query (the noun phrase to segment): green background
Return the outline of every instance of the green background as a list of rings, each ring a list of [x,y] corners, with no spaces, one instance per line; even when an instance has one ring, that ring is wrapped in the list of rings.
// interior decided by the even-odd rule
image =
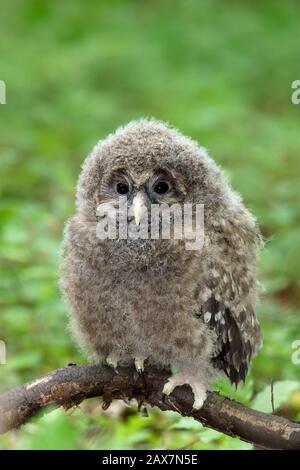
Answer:
[[[201,1],[196,0],[92,1],[64,1],[11,0],[1,3],[0,28],[0,77],[7,85],[7,105],[0,105],[0,260],[0,338],[7,343],[7,365],[0,365],[0,388],[6,389],[71,362],[84,363],[85,359],[73,343],[66,327],[66,310],[57,287],[58,253],[64,222],[73,213],[75,184],[83,159],[98,140],[121,124],[143,116],[152,116],[169,122],[200,142],[222,166],[236,189],[242,193],[246,204],[256,215],[267,243],[260,260],[260,277],[266,289],[258,309],[264,335],[264,347],[254,361],[245,387],[235,392],[225,379],[217,385],[221,391],[259,409],[270,411],[270,382],[275,381],[275,404],[280,413],[295,419],[300,415],[300,365],[292,363],[293,341],[300,340],[299,237],[300,106],[291,104],[291,83],[300,77],[299,58],[300,5],[295,1]],[[203,427],[189,419],[150,409],[148,418],[117,401],[106,413],[102,413],[100,400],[89,400],[75,410],[65,412],[60,410],[34,419],[20,430],[9,433],[0,439],[1,448],[24,449],[99,449],[122,448],[245,449],[252,446]]]

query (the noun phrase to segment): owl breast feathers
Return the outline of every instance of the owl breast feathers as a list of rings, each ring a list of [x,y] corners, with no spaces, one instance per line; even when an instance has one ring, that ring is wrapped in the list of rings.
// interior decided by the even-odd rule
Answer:
[[[138,370],[142,369],[145,360],[165,366],[172,365],[178,370],[165,386],[164,393],[170,393],[178,385],[189,383],[193,389],[196,407],[200,407],[214,377],[221,372],[225,373],[234,384],[244,381],[250,360],[261,345],[261,333],[254,309],[257,299],[256,259],[262,240],[254,218],[244,206],[239,195],[231,189],[220,169],[201,146],[165,124],[152,120],[140,120],[128,124],[98,143],[83,165],[77,188],[77,213],[67,222],[61,253],[61,270],[60,283],[63,294],[69,306],[71,327],[80,345],[97,361],[106,362],[112,366],[134,362]],[[183,208],[186,204],[202,206],[204,210],[203,241],[200,249],[187,249],[184,237],[177,240],[172,232],[169,239],[152,238],[150,229],[146,238],[115,237],[99,238],[96,230],[102,220],[97,209],[107,203],[117,215],[115,221],[120,224],[119,200],[125,201],[128,209],[127,221],[139,228],[143,220],[153,224],[148,216],[150,208],[163,204]]]

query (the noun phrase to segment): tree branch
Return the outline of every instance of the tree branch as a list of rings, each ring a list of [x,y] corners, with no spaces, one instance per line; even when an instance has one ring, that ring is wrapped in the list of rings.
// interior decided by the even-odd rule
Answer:
[[[143,375],[138,374],[133,368],[119,368],[117,373],[105,366],[90,365],[78,366],[74,365],[55,370],[41,378],[18,387],[7,392],[0,396],[0,434],[24,424],[38,410],[51,404],[61,405],[67,408],[77,405],[86,398],[102,396],[104,401],[104,406],[108,406],[113,399],[136,398],[140,404],[145,400],[152,406],[156,406],[162,410],[173,410],[184,416],[190,416],[207,426],[230,436],[239,436],[241,439],[267,449],[300,449],[300,424],[274,415],[267,414],[253,410],[239,403],[221,396],[214,392],[210,392],[202,408],[197,411],[192,411],[193,395],[189,386],[178,387],[170,397],[163,397],[162,392],[163,386],[170,374],[170,371],[152,366],[147,367]]]

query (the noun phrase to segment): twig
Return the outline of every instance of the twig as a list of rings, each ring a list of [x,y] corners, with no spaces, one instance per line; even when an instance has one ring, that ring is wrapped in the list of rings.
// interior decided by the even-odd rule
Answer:
[[[271,401],[272,411],[273,415],[275,413],[274,398],[274,382],[272,379],[271,384]]]

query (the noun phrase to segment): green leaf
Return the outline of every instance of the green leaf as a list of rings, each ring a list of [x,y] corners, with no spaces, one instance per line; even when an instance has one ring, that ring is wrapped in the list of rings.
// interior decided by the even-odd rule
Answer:
[[[283,403],[287,402],[291,393],[300,388],[299,382],[287,380],[275,382],[273,386],[274,406],[275,409],[278,409]],[[272,413],[271,394],[271,385],[268,385],[263,391],[257,394],[252,403],[252,407],[257,410],[268,413]]]

